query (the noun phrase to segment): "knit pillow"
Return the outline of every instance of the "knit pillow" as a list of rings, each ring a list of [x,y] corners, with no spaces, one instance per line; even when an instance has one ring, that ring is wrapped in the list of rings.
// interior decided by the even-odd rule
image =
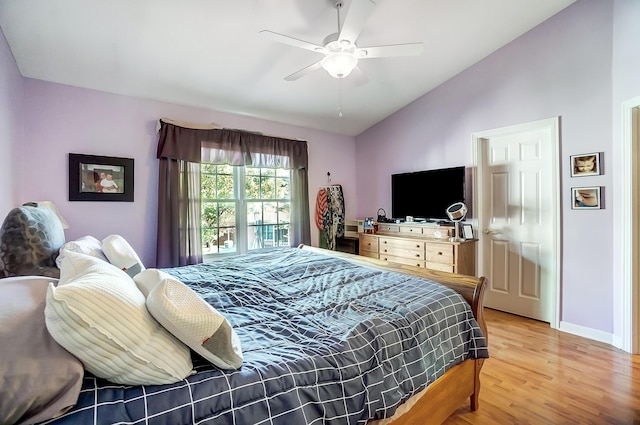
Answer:
[[[104,254],[102,250],[102,244],[99,240],[92,236],[87,235],[72,241],[67,242],[60,248],[59,255],[56,260],[56,265],[60,268],[63,260],[66,255],[66,253],[70,251],[82,253],[98,258],[106,262],[109,261]]]
[[[149,311],[166,329],[196,352],[215,365],[223,369],[236,369],[240,367],[243,360],[239,338],[226,319],[194,291],[183,283],[173,278],[163,278],[150,292],[146,302]]]
[[[102,240],[102,248],[107,258],[111,263],[127,273],[131,278],[145,269],[138,255],[125,238],[119,235],[111,235]]]
[[[62,278],[58,287],[50,284],[47,293],[45,315],[47,328],[56,341],[83,362],[87,370],[98,376],[116,383],[133,385],[148,384],[169,384],[180,380],[191,374],[192,366],[189,349],[169,333],[150,315],[145,304],[145,298],[128,275],[114,266],[96,258],[80,253],[68,252],[62,263]],[[74,269],[76,274],[66,273],[66,268]]]

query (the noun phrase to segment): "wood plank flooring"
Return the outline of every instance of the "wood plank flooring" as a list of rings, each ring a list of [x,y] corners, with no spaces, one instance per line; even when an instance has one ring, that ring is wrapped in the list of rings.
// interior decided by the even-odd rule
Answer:
[[[484,364],[481,375],[480,409],[475,412],[470,412],[468,403],[460,408],[446,421],[446,425],[567,424],[640,424],[640,355],[630,355],[609,345],[551,329],[548,324],[492,310],[486,309],[485,313],[488,325],[490,357]]]

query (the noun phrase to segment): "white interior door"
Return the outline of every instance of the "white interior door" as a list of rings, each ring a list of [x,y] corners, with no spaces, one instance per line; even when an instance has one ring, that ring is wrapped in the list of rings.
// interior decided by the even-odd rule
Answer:
[[[640,251],[640,185],[638,176],[640,176],[640,96],[623,103],[622,154],[622,162],[621,173],[623,177],[620,216],[620,228],[625,230],[622,234],[622,276],[619,315],[618,319],[621,332],[621,337],[619,341],[614,340],[614,345],[628,352],[635,354],[640,353],[640,266],[638,262],[638,258]]]
[[[558,131],[557,118],[485,132],[475,135],[476,144],[478,211],[480,247],[479,263],[480,273],[489,279],[485,306],[547,322],[558,328],[559,237],[558,166]]]

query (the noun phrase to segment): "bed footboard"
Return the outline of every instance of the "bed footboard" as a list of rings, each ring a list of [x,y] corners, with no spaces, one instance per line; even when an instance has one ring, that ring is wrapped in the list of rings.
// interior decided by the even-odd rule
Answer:
[[[411,399],[400,408],[394,417],[380,421],[373,421],[371,425],[409,425],[418,424],[422,425],[441,424],[468,399],[471,411],[479,409],[480,372],[485,359],[469,359],[453,367],[421,393]],[[486,278],[454,274],[388,262],[381,260],[318,248],[300,245],[299,248],[337,257],[362,265],[424,277],[442,284],[460,293],[469,304],[477,321],[488,341],[488,333],[483,311],[484,294],[488,283]]]

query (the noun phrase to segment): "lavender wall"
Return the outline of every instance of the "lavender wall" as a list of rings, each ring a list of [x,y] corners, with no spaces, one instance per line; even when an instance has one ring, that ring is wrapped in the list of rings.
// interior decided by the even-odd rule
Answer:
[[[356,138],[358,203],[358,216],[372,215],[379,206],[390,210],[390,174],[396,172],[472,164],[472,133],[553,117],[561,116],[562,270],[562,292],[561,321],[607,333],[613,332],[612,275],[612,231],[613,207],[611,190],[605,190],[606,209],[588,212],[571,210],[569,200],[570,186],[599,185],[610,189],[613,184],[613,174],[610,169],[612,148],[612,121],[611,104],[613,3],[596,0],[580,0],[570,7],[403,109]],[[568,155],[593,151],[604,151],[606,173],[602,176],[581,178],[579,182],[569,177]]]
[[[15,195],[20,188],[15,178],[14,167],[16,156],[15,152],[21,138],[22,125],[20,120],[22,107],[23,82],[11,52],[3,34],[0,30],[0,183],[0,217],[4,218],[7,212],[15,206]]]
[[[66,232],[68,241],[87,234],[101,238],[114,233],[124,235],[148,266],[155,265],[155,253],[157,214],[157,162],[155,155],[157,141],[156,126],[158,118],[163,117],[201,123],[215,122],[226,127],[239,128],[308,141],[310,159],[309,172],[311,212],[315,207],[315,193],[318,187],[326,182],[326,171],[331,172],[333,183],[343,183],[348,216],[355,214],[355,144],[353,138],[234,115],[105,93],[29,79],[24,79],[24,135],[21,139],[18,161],[29,166],[16,169],[16,180],[22,183],[16,202],[45,199],[54,201],[71,226]],[[135,203],[110,202],[68,202],[67,157],[69,152],[78,153],[135,158]],[[317,245],[317,231],[312,231],[312,243]]]

